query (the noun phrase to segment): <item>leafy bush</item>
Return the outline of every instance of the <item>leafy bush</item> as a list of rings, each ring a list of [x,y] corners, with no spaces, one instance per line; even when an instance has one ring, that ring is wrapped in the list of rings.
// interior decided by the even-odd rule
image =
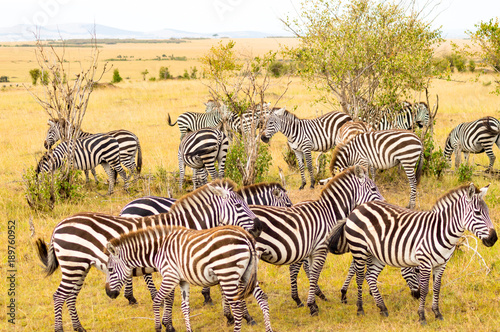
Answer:
[[[0,82],[9,82],[9,80],[8,76],[0,76]]]
[[[122,81],[123,80],[119,73],[119,70],[117,69],[116,68],[113,72],[112,83],[118,83]]]
[[[474,60],[470,59],[469,61],[468,68],[470,72],[474,72],[476,67],[476,64]]]
[[[159,79],[161,80],[172,79],[173,77],[170,73],[168,67],[161,67],[159,71]]]
[[[248,159],[245,151],[245,147],[242,138],[236,135],[229,149],[226,160],[225,169],[225,176],[240,184],[242,183],[242,175],[237,166],[238,164],[238,158],[241,163],[243,163]],[[258,154],[255,165],[255,183],[263,182],[269,170],[269,168],[272,163],[272,157],[269,149],[269,145],[258,141]]]
[[[423,143],[424,151],[424,156],[423,173],[427,175],[432,175],[439,179],[441,178],[445,169],[449,167],[448,163],[444,155],[441,147],[435,151],[435,147],[433,138],[428,131],[425,138]]]
[[[29,73],[32,79],[32,84],[35,85],[37,84],[37,82],[41,75],[41,73],[40,69],[36,68],[31,70],[30,69]]]
[[[329,169],[329,167],[331,159],[331,154],[324,153],[322,154],[321,154],[317,160],[317,164],[318,172],[316,175],[316,182],[320,181],[319,180],[327,178],[331,176]]]
[[[466,61],[465,57],[457,53],[452,53],[454,54],[447,55],[446,58],[449,61],[452,72],[455,68],[458,72],[462,72],[466,71]]]
[[[458,180],[463,183],[472,181],[472,177],[474,169],[474,166],[470,165],[470,166],[465,163],[461,163],[457,170],[458,178]]]
[[[282,154],[284,160],[288,166],[289,170],[293,171],[298,169],[299,168],[297,159],[295,154],[288,144],[287,143],[285,151]]]

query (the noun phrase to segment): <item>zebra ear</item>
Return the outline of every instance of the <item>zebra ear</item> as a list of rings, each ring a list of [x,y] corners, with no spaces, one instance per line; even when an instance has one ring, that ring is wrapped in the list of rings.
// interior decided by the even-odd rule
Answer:
[[[274,111],[275,114],[279,116],[282,116],[283,115],[285,111],[285,107],[281,108],[277,110]]]
[[[480,189],[479,197],[482,199],[484,199],[485,196],[490,185],[489,183],[488,185]]]
[[[471,182],[468,189],[467,195],[469,200],[471,200],[476,191],[476,189],[475,185]]]
[[[280,195],[280,190],[276,188],[274,190],[273,188],[272,194],[277,197],[281,196]]]
[[[214,195],[219,196],[224,198],[228,193],[229,192],[222,187],[216,186],[216,187],[209,184],[207,184],[207,187]]]
[[[365,171],[362,166],[358,165],[355,165],[354,167],[355,175],[359,178],[364,181],[366,177],[366,175]]]
[[[51,126],[52,126],[56,123],[51,119],[48,120],[48,125]]]
[[[111,255],[113,256],[117,256],[118,254],[118,252],[114,246],[109,242],[108,242],[106,246],[106,248]]]

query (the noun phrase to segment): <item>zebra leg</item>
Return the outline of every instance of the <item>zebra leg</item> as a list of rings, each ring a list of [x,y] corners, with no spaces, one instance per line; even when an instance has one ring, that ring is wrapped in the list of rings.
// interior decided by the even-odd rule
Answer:
[[[90,182],[89,174],[88,170],[84,170],[85,175],[86,179],[86,184],[89,184]]]
[[[73,289],[68,293],[61,291],[62,285],[60,285],[58,289],[54,295],[55,317],[55,331],[63,331],[62,324],[62,308],[65,301],[71,318],[74,331],[82,332],[86,331],[81,324],[76,308],[76,300],[79,293],[81,289],[86,276],[89,270],[89,267],[87,267],[76,281],[73,282]],[[65,280],[66,284],[69,280]],[[64,277],[61,283],[64,281]],[[69,282],[71,283],[74,279]]]
[[[165,302],[164,309],[163,319],[161,322],[160,317],[160,308],[162,303],[166,297],[169,298],[171,293],[175,290],[175,286],[179,283],[179,279],[174,277],[173,273],[168,273],[174,271],[167,271],[168,274],[162,275],[163,278],[159,289],[153,301],[153,309],[155,324],[155,332],[161,332],[161,325],[162,321],[163,321],[165,326],[165,322],[171,322],[171,318],[172,306],[169,307]]]
[[[220,281],[220,285],[223,299],[226,304],[224,308],[224,314],[228,319],[228,325],[229,323],[229,316],[231,311],[234,318],[234,331],[237,332],[241,331],[243,312],[244,308],[242,304],[243,300],[228,300],[234,298],[238,292],[239,288],[237,283],[236,285],[234,280],[226,279],[220,280],[222,276],[218,276]],[[231,309],[231,310],[226,309],[228,303]]]
[[[206,167],[206,169],[210,175],[213,181],[218,178],[218,173],[217,173],[215,168],[215,164],[211,163],[213,164],[209,164],[205,165]]]
[[[431,272],[431,267],[429,266],[421,266],[423,265],[419,266],[420,273],[420,277],[419,281],[420,285],[420,301],[418,310],[419,318],[421,325],[426,325],[425,310],[425,303],[426,297],[428,293],[430,276]]]
[[[175,332],[175,328],[173,327],[172,320],[172,311],[174,299],[175,291],[175,289],[174,289],[165,297],[164,302],[165,307],[164,308],[164,312],[162,320],[162,324],[166,327],[166,331],[169,332]]]
[[[305,187],[306,183],[306,181],[304,173],[304,155],[302,151],[294,150],[293,150],[296,156],[298,162],[301,175],[301,178],[302,182],[300,188],[299,186],[299,190],[301,190]]]
[[[354,261],[356,276],[356,280],[358,292],[357,297],[357,314],[358,316],[363,315],[365,314],[363,309],[362,288],[365,277],[365,272],[366,260],[361,258],[358,258],[354,257]]]
[[[417,183],[414,168],[415,165],[412,165],[402,164],[406,174],[409,181],[410,189],[410,199],[409,203],[407,207],[410,209],[414,209],[416,205],[416,191]]]
[[[272,332],[272,327],[271,327],[269,310],[268,299],[267,295],[265,294],[257,283],[256,287],[254,288],[253,295],[260,307],[263,314],[265,325],[266,332]]]
[[[227,326],[230,326],[234,324],[234,318],[231,312],[231,309],[228,301],[227,298],[221,288],[221,293],[223,309],[223,313],[227,320]]]
[[[179,149],[178,154],[179,173],[179,190],[181,191],[183,190],[183,186],[185,173],[185,166],[183,157],[181,149]],[[181,130],[181,142],[182,140],[182,132]]]
[[[314,189],[315,182],[313,165],[312,162],[312,157],[311,152],[309,149],[308,151],[304,151],[304,154],[308,169],[310,174],[311,182],[310,188],[313,189]]]
[[[210,292],[210,287],[204,287],[202,290],[202,294],[204,297],[204,305],[208,305],[213,306],[214,304],[211,297]]]
[[[315,291],[315,295],[319,297],[321,299],[325,301],[329,301],[321,290],[319,286],[320,285],[316,285]],[[308,279],[310,279],[309,266],[307,259],[303,260],[303,265],[302,265]]]
[[[411,292],[412,298],[413,296],[416,300],[420,298],[419,280],[419,275],[418,268],[416,267],[410,267],[408,268],[402,268],[401,271],[402,276],[405,280]]]
[[[92,168],[91,171],[95,181],[96,185],[99,183],[96,172],[95,168]],[[90,181],[88,175],[88,171],[86,171],[87,182],[89,182]]]
[[[146,273],[143,275],[144,281],[145,281],[149,291],[152,299],[154,300],[155,297],[157,293],[156,287],[153,281],[152,274],[148,273]]]
[[[257,324],[250,314],[249,315],[248,309],[246,305],[246,303],[244,299],[241,304],[241,309],[243,313],[243,317],[247,322],[248,325],[257,325]]]
[[[442,265],[434,268],[433,271],[433,277],[434,275],[433,284],[433,297],[432,310],[435,314],[435,318],[439,320],[443,320],[443,317],[439,309],[439,298],[441,283],[442,276],[444,272],[445,268],[445,264]]]
[[[492,147],[492,146],[487,147],[489,148],[485,148],[485,151],[488,157],[490,162],[487,171],[490,172],[493,170],[493,166],[496,159],[496,158],[493,152]]]
[[[341,289],[341,303],[347,304],[347,296],[346,296],[349,285],[352,279],[356,273],[355,264],[353,259],[349,268],[348,273],[344,282]]]
[[[109,195],[113,194],[115,181],[114,182],[115,176],[115,172],[110,166],[108,163],[104,163],[100,164],[102,165],[105,171],[108,176],[108,183],[109,181],[108,189],[108,193]]]
[[[298,308],[299,307],[303,307],[304,305],[300,299],[298,295],[297,282],[297,277],[301,267],[304,262],[304,265],[306,260],[304,260],[299,262],[289,265],[290,276],[291,288],[291,295],[292,299],[296,302]]]
[[[182,300],[181,305],[181,309],[183,313],[186,327],[186,331],[190,332],[192,331],[190,323],[190,313],[189,298],[190,290],[189,283],[181,280],[180,284]]]
[[[129,305],[134,305],[138,303],[134,296],[133,295],[133,283],[132,278],[130,278],[126,280],[125,284],[124,293],[124,297],[129,301]]]
[[[319,310],[315,300],[315,293],[318,280],[320,274],[325,262],[327,254],[326,248],[318,250],[309,258],[311,267],[309,282],[310,282],[308,297],[307,302],[308,308],[309,306],[311,316],[315,316],[319,314]]]
[[[376,303],[380,310],[380,314],[386,317],[388,316],[388,312],[378,288],[377,284],[377,280],[379,275],[385,266],[383,263],[373,257],[372,256],[371,263],[367,266],[366,278],[368,284],[370,288],[370,291],[375,300]]]

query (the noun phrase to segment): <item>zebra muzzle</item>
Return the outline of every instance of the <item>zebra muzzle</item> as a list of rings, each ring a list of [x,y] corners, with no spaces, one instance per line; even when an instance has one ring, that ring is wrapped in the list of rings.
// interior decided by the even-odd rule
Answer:
[[[253,220],[254,224],[253,228],[248,232],[255,238],[258,238],[261,234],[263,227],[263,223],[257,218],[256,218]]]
[[[493,246],[496,242],[498,238],[495,229],[491,228],[489,232],[489,236],[481,240],[486,247],[490,247]]]
[[[109,283],[106,283],[105,290],[106,288],[106,293],[109,297],[113,299],[117,298],[120,292],[118,291],[112,291],[110,288]]]
[[[263,134],[262,136],[261,134],[261,139],[264,143],[268,143],[270,139]]]

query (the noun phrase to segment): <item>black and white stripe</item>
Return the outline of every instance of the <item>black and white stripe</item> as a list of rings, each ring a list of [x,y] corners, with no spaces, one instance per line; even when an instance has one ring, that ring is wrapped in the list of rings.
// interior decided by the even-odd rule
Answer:
[[[401,164],[408,178],[410,186],[410,193],[409,208],[415,208],[416,191],[416,187],[419,183],[422,172],[423,158],[423,146],[418,136],[411,132],[402,130],[388,130],[359,134],[345,144],[337,147],[333,153],[330,167],[330,171],[334,174],[337,168],[341,170],[347,167],[358,164],[363,166],[369,168],[374,176],[374,169],[388,169]],[[417,170],[415,174],[415,166],[417,166]]]
[[[364,313],[362,299],[362,284],[365,277],[365,267],[370,260],[366,273],[366,278],[373,296],[382,315],[388,316],[388,312],[377,286],[377,278],[385,265],[403,268],[418,267],[419,273],[420,302],[418,312],[421,324],[425,324],[425,300],[428,292],[430,275],[433,274],[433,298],[432,309],[437,319],[443,319],[439,309],[439,296],[442,276],[445,268],[465,230],[470,231],[489,247],[497,241],[497,235],[489,215],[488,208],[484,200],[488,186],[480,189],[471,184],[454,189],[438,200],[431,211],[413,211],[383,202],[370,202],[360,206],[351,213],[345,223],[339,223],[329,242],[329,248],[332,252],[336,250],[336,244],[344,235],[354,258],[358,290],[357,309],[359,315]]]
[[[104,169],[108,176],[109,187],[108,192],[110,195],[113,191],[117,173],[123,178],[126,190],[128,186],[128,179],[121,165],[119,145],[117,140],[113,137],[105,134],[96,134],[88,137],[60,143],[53,151],[47,151],[42,157],[38,164],[36,171],[37,173],[53,171],[61,167],[73,152],[73,157],[70,162],[72,168],[86,171],[91,170],[95,177],[95,167],[100,164]]]
[[[107,250],[110,254],[107,265],[106,292],[112,298],[116,298],[122,286],[132,275],[132,269],[148,268],[157,270],[162,276],[162,282],[153,302],[153,309],[156,331],[160,331],[163,323],[168,331],[173,331],[172,310],[175,289],[178,284],[181,288],[182,300],[181,306],[185,321],[187,331],[192,331],[190,321],[189,284],[205,287],[219,284],[226,300],[231,307],[234,317],[234,331],[240,331],[244,309],[243,305],[244,298],[253,293],[257,285],[257,270],[258,258],[255,246],[255,241],[249,233],[239,227],[231,226],[218,227],[207,230],[193,230],[180,227],[157,226],[132,232],[111,240],[107,245]],[[264,293],[261,306],[266,322],[266,331],[272,331],[269,319],[269,307]],[[165,299],[164,317],[160,320],[160,307]],[[226,254],[229,249],[231,254]]]
[[[182,190],[185,173],[185,166],[190,166],[193,170],[193,179],[194,189],[207,183],[207,170],[213,180],[224,177],[225,169],[225,163],[229,145],[229,141],[226,135],[220,130],[212,128],[205,128],[193,132],[189,132],[181,141],[178,151],[178,158],[180,175],[179,182],[179,189]],[[218,164],[218,175],[215,166],[216,160]]]
[[[302,183],[299,189],[303,189],[306,183],[304,172],[304,166],[306,163],[309,170],[311,181],[311,188],[314,188],[314,180],[311,151],[320,151],[325,152],[331,149],[335,146],[335,141],[338,129],[346,122],[352,120],[350,116],[341,112],[330,112],[317,118],[309,120],[296,118],[298,117],[282,108],[274,111],[270,114],[261,138],[266,144],[274,134],[280,131],[286,136],[290,147],[294,152],[297,158],[300,168]]]
[[[454,152],[459,153],[463,152],[467,162],[470,153],[476,154],[486,152],[489,159],[489,164],[488,168],[492,169],[496,158],[493,152],[492,148],[495,143],[500,149],[500,121],[493,117],[488,116],[474,121],[462,123],[458,125],[451,131],[446,140],[443,154],[445,158],[451,161],[451,156]]]
[[[106,134],[113,137],[118,141],[120,154],[120,162],[133,174],[140,174],[142,166],[142,152],[138,137],[129,131],[121,129],[108,132]],[[65,120],[61,120],[57,121],[53,120],[49,120],[48,123],[49,126],[44,143],[44,148],[49,149],[57,142],[61,139],[62,128],[68,125]],[[84,138],[95,134],[87,132],[81,131],[80,132],[77,138]],[[94,168],[92,171],[95,181],[98,182]],[[86,170],[85,173],[87,181],[89,181],[88,170]],[[137,164],[135,159],[137,153]]]
[[[84,331],[77,314],[75,303],[86,276],[92,265],[102,271],[106,271],[107,256],[103,251],[108,241],[123,234],[142,228],[159,225],[172,226],[182,226],[193,229],[206,229],[224,225],[234,225],[241,226],[255,236],[260,234],[262,225],[243,199],[233,191],[235,184],[227,180],[217,180],[179,199],[172,207],[171,212],[143,218],[126,218],[96,213],[81,213],[65,219],[57,224],[54,230],[48,247],[42,239],[37,240],[38,253],[48,276],[61,266],[62,280],[54,295],[55,323],[55,331],[62,331],[62,307],[66,301],[71,316],[73,327],[76,331]],[[126,288],[125,295],[131,303],[137,303],[134,298],[128,296]],[[135,276],[140,273],[134,270]],[[152,273],[153,269],[145,272]],[[130,281],[127,287],[131,286]]]
[[[400,129],[413,131],[417,127],[421,128],[429,125],[429,108],[425,102],[421,102],[413,104],[406,101],[401,104],[401,110],[397,112],[392,120],[390,118],[388,115],[383,116],[381,120],[373,125],[378,130]]]
[[[220,106],[222,107],[217,107],[213,106],[209,111],[205,113],[189,112],[182,113],[174,123],[171,123],[171,119],[168,113],[168,122],[169,126],[175,126],[175,124],[178,124],[181,135],[180,138],[182,140],[188,131],[193,132],[200,129],[205,128],[215,128],[222,129],[222,122],[230,116],[230,113],[225,105]]]
[[[374,131],[374,128],[369,124],[365,122],[361,121],[348,121],[341,126],[338,131],[336,138],[335,145],[345,144],[348,141],[357,135],[362,133]]]

